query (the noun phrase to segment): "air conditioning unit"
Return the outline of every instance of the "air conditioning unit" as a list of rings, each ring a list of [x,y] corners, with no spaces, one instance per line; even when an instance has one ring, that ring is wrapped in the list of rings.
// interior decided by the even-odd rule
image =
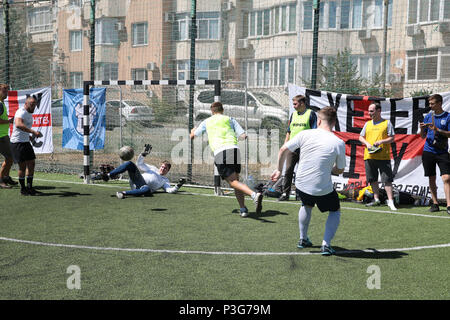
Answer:
[[[232,64],[230,60],[229,59],[226,59],[222,60],[222,68],[231,68],[232,66]]]
[[[237,44],[238,49],[246,49],[250,46],[249,45],[248,39],[238,39],[238,46]]]
[[[372,37],[371,30],[369,29],[365,29],[363,30],[359,30],[358,33],[358,38],[361,40],[367,40],[371,38]]]
[[[164,22],[168,23],[172,23],[175,22],[175,14],[172,12],[165,12],[164,15]]]
[[[225,1],[222,5],[222,11],[231,11],[233,8],[233,3],[230,1]]]
[[[115,26],[115,30],[120,31],[124,30],[124,26],[123,22],[117,22],[116,24],[115,22],[114,28]]]
[[[402,81],[402,77],[400,73],[391,73],[388,78],[388,82],[392,84],[393,83],[401,83]]]
[[[156,63],[154,62],[149,62],[151,63],[147,63],[147,70],[152,71],[156,70]]]
[[[441,33],[450,33],[450,22],[440,22],[438,28]]]
[[[407,36],[413,37],[414,36],[420,35],[422,30],[421,31],[420,25],[416,24],[412,25],[406,26]]]

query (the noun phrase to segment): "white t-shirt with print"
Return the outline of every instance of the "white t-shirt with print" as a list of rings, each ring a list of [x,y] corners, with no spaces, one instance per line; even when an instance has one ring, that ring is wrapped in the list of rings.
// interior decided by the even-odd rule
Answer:
[[[28,142],[30,141],[30,133],[23,131],[20,129],[16,128],[15,122],[14,121],[14,125],[10,140],[11,143]],[[26,110],[23,108],[21,108],[16,111],[14,118],[21,118],[27,128],[31,129],[33,124],[33,120],[32,113],[30,113]]]

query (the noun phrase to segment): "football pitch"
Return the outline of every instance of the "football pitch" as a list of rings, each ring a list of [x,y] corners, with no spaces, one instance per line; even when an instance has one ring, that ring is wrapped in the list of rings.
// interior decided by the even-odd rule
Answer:
[[[116,199],[115,192],[128,189],[127,182],[114,181],[85,185],[76,176],[36,173],[34,185],[42,194],[38,196],[21,196],[18,188],[0,190],[0,300],[34,299],[38,300],[57,299],[107,300],[113,299],[190,300],[309,300],[313,299],[350,300],[450,299],[449,257],[450,253],[450,216],[444,211],[429,214],[428,207],[401,207],[394,213],[384,206],[372,210],[352,202],[341,202],[341,223],[332,244],[338,253],[327,258],[319,253],[327,215],[314,208],[308,235],[315,246],[307,249],[297,249],[299,201],[278,202],[273,198],[264,199],[262,215],[256,216],[252,200],[245,199],[251,215],[245,219],[240,217],[234,196],[215,197],[211,189],[183,187],[178,194],[156,193],[150,197]]]

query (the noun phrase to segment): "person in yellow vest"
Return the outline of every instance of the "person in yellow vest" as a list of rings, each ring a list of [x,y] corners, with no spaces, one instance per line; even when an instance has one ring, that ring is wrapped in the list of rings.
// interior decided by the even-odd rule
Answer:
[[[8,97],[9,86],[6,84],[0,84],[0,154],[2,154],[5,159],[3,163],[0,170],[0,188],[11,188],[10,185],[17,185],[18,183],[12,180],[12,179],[9,175],[13,162],[13,158],[10,146],[9,131],[10,126],[14,121],[14,117],[8,119],[8,111],[3,101]]]
[[[390,121],[386,120],[381,117],[381,103],[375,102],[368,106],[368,111],[371,118],[364,126],[359,137],[359,141],[365,145],[364,156],[366,176],[367,182],[371,185],[374,195],[374,201],[366,205],[369,206],[377,206],[381,205],[379,198],[378,173],[380,171],[381,178],[381,182],[385,184],[385,189],[388,197],[387,204],[391,210],[397,210],[393,200],[393,191],[392,186],[393,178],[393,174],[391,166],[390,145],[394,141],[395,131]]]
[[[295,111],[291,114],[288,125],[288,130],[286,134],[285,143],[289,141],[302,131],[317,128],[317,117],[314,111],[306,107],[306,98],[302,95],[297,95],[292,100]],[[288,201],[290,193],[295,166],[299,160],[299,150],[296,151],[287,155],[286,160],[284,176],[282,178],[282,194],[278,200],[281,201]]]
[[[214,163],[217,168],[220,175],[235,191],[235,195],[240,207],[240,213],[241,217],[247,217],[249,213],[245,203],[245,195],[250,196],[256,205],[256,214],[260,214],[262,209],[262,204],[263,196],[261,192],[254,192],[245,184],[239,181],[239,174],[241,170],[240,157],[240,151],[238,145],[238,138],[243,139],[247,138],[245,132],[235,119],[225,115],[222,103],[218,102],[211,103],[212,116],[202,121],[198,127],[191,130],[190,137],[192,139],[206,132],[208,136],[209,145],[214,155]]]

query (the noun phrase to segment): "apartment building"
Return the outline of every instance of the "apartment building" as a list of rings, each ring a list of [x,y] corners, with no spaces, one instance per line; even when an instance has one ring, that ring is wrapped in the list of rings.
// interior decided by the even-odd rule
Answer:
[[[386,55],[386,87],[395,88],[398,95],[406,95],[427,88],[436,91],[447,91],[450,83],[450,0],[406,0],[400,1],[370,0],[321,0],[318,43],[318,63],[326,66],[341,49],[350,48],[352,61],[358,66],[359,75],[369,81],[381,73],[385,47]],[[197,26],[195,51],[196,79],[220,79],[226,81],[241,81],[254,90],[269,90],[284,100],[288,83],[304,85],[310,81],[312,62],[313,30],[313,0],[197,0]],[[185,80],[190,78],[191,38],[191,0],[96,0],[95,79],[101,80],[118,79],[172,79]],[[82,80],[90,78],[90,0],[58,0],[33,6],[29,13],[28,27],[35,43],[48,44],[53,40],[53,76],[62,87],[81,87]],[[161,96],[161,91],[151,92]]]

